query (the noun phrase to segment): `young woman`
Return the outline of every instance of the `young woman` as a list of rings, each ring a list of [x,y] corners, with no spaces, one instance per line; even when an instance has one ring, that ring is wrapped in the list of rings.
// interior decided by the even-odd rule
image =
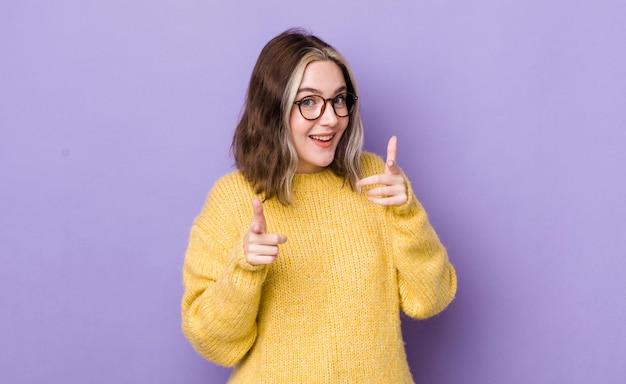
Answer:
[[[238,170],[218,179],[192,229],[183,272],[185,291],[182,303],[183,333],[204,358],[225,366],[235,366],[230,383],[412,383],[401,334],[400,309],[413,318],[423,319],[441,312],[456,295],[456,275],[445,251],[396,160],[397,138],[390,138],[386,160],[361,150],[363,131],[359,111],[356,84],[348,64],[337,51],[317,37],[291,29],[272,39],[262,50],[252,74],[243,115],[235,131],[232,148]]]

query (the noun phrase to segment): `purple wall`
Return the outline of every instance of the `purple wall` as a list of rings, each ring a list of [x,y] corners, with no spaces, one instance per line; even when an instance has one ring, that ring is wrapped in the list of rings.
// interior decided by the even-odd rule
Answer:
[[[1,383],[224,383],[229,371],[200,359],[180,332],[181,269],[189,229],[215,179],[232,168],[228,148],[254,61],[265,41],[290,26],[306,26],[336,46],[350,61],[359,82],[368,148],[381,154],[391,133],[401,138],[398,159],[415,186],[459,273],[459,297],[444,314],[425,322],[404,322],[409,359],[417,381],[424,383],[608,383],[625,382],[626,202],[626,3],[619,1],[501,1],[313,2],[230,2],[226,5],[175,1],[4,1],[0,6],[0,377]]]

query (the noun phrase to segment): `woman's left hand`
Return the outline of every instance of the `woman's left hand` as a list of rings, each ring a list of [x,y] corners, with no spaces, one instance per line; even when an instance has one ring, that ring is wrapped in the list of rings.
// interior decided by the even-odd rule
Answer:
[[[384,173],[367,177],[362,179],[357,182],[357,187],[363,187],[373,185],[378,185],[367,190],[369,200],[379,205],[392,206],[400,206],[406,203],[408,199],[407,192],[407,187],[402,169],[398,165],[396,161],[397,147],[397,140],[396,136],[392,136],[388,143],[386,165]]]

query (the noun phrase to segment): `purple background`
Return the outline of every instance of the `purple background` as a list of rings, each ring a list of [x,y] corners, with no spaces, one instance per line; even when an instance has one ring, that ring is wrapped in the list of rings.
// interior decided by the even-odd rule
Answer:
[[[291,26],[305,26],[337,47],[351,63],[360,87],[368,150],[383,154],[388,136],[399,135],[399,162],[412,181],[459,273],[458,299],[441,315],[423,322],[405,321],[404,328],[410,364],[418,383],[613,383],[626,381],[625,348],[626,190],[626,4],[622,1],[396,1],[300,2],[284,1],[211,3],[198,1],[3,1],[0,8],[0,383],[217,383],[226,381],[229,371],[207,362],[194,352],[180,331],[181,268],[190,227],[216,177],[232,170],[228,150],[252,67],[261,48],[271,37]]]

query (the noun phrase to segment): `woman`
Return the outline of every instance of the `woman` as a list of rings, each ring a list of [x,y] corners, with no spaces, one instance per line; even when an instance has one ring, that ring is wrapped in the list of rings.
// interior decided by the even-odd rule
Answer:
[[[363,131],[359,114],[357,90],[351,70],[341,55],[321,39],[297,30],[289,30],[272,39],[263,49],[252,73],[244,112],[234,134],[232,149],[238,170],[218,179],[192,229],[183,272],[185,291],[182,303],[183,331],[193,346],[206,358],[224,366],[235,366],[230,383],[412,383],[401,334],[400,310],[419,320],[440,313],[452,300],[456,291],[456,275],[444,249],[396,161],[397,139],[390,138],[386,162],[375,155],[361,152]]]

